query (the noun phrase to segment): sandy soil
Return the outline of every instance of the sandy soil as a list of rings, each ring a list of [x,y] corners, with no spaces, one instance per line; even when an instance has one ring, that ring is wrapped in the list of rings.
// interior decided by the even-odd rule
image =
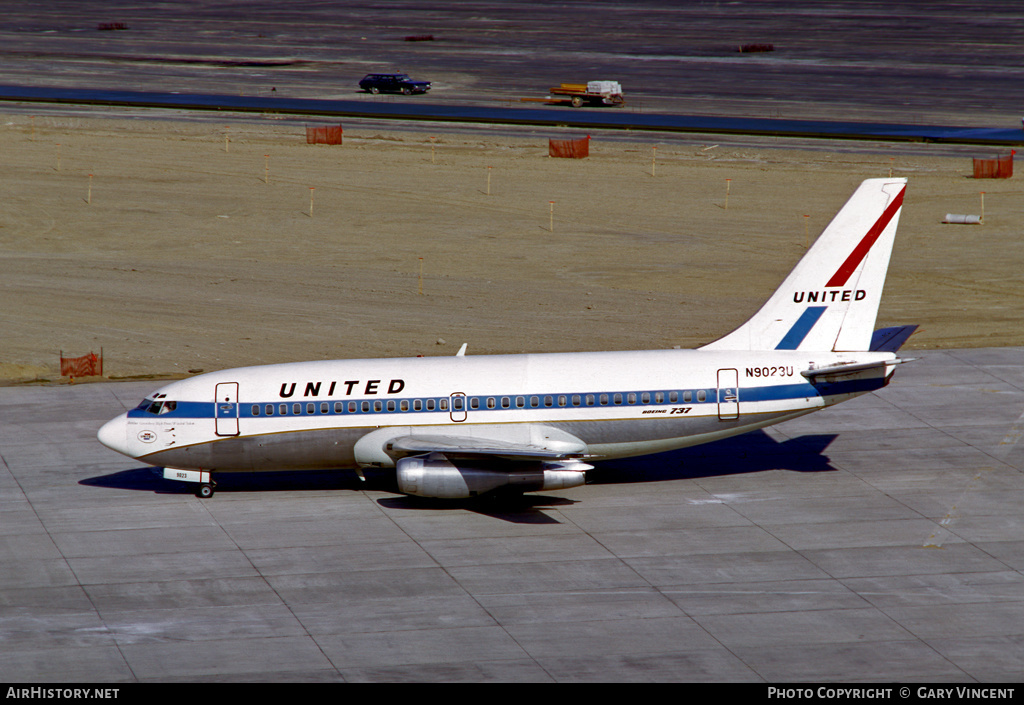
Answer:
[[[2,381],[59,379],[58,356],[104,351],[106,377],[182,375],[190,371],[308,359],[454,354],[465,341],[471,353],[693,347],[725,334],[758,308],[862,179],[893,174],[911,179],[878,324],[920,323],[910,348],[1024,345],[1023,202],[1016,180],[974,180],[970,158],[933,156],[924,144],[914,156],[659,143],[652,170],[653,144],[592,141],[588,160],[549,159],[546,139],[347,129],[343,146],[307,145],[301,127],[272,123],[211,123],[23,116],[0,116],[0,284],[3,294]],[[980,214],[984,190],[984,225],[942,225],[945,213]]]

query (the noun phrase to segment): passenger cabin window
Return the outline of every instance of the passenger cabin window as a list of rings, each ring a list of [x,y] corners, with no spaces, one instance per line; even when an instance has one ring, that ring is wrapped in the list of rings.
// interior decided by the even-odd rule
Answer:
[[[390,411],[448,411],[450,398],[452,410],[512,408],[566,407],[649,404],[675,403],[706,402],[708,398],[707,389],[646,392],[623,392],[617,393],[502,397],[471,397],[461,396],[421,399],[333,402],[333,414],[364,412],[374,412]],[[261,416],[288,415],[290,406],[292,415],[303,415],[303,403],[252,404],[251,415],[255,417]],[[176,401],[144,399],[136,408],[149,414],[160,415],[176,411]],[[322,401],[319,405],[319,414],[331,414],[332,402]],[[317,414],[317,403],[306,401],[304,412],[308,415]]]

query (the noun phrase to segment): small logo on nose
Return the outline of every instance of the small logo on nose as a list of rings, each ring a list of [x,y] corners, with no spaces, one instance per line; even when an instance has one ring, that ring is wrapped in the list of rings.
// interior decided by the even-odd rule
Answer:
[[[150,430],[143,430],[138,434],[138,438],[141,442],[146,443],[151,443],[155,441],[157,437],[156,433]]]

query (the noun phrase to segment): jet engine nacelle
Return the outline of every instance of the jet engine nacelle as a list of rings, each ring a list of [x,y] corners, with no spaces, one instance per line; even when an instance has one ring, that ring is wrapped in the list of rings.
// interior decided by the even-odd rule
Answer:
[[[500,489],[507,489],[519,492],[564,489],[582,485],[585,481],[584,471],[592,466],[576,461],[541,463],[526,468],[494,469],[463,460],[459,466],[442,454],[435,453],[427,456],[402,458],[397,463],[396,474],[400,491],[406,494],[425,497],[450,499],[469,498]]]

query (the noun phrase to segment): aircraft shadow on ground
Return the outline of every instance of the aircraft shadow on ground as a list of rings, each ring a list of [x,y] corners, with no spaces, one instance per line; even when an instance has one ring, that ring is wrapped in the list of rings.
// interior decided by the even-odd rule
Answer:
[[[778,442],[763,431],[755,431],[741,436],[699,446],[647,456],[612,461],[596,462],[594,469],[587,472],[587,484],[604,485],[667,481],[753,473],[771,470],[785,470],[797,472],[819,472],[836,471],[823,451],[837,438],[836,434],[807,435]],[[516,523],[561,523],[544,513],[542,509],[576,505],[580,500],[531,493],[523,495],[493,495],[467,500],[439,500],[401,495],[377,500],[383,506],[400,509],[462,509]]]
[[[368,484],[360,481],[354,471],[344,470],[318,470],[314,471],[285,471],[225,473],[216,475],[217,492],[263,492],[280,491],[351,490],[368,489]],[[87,486],[126,490],[147,491],[159,494],[186,495],[195,493],[195,484],[163,479],[163,469],[158,467],[142,467],[81,480],[79,484]],[[381,481],[374,478],[375,489],[381,489]]]
[[[835,471],[824,451],[837,438],[835,434],[807,435],[779,442],[761,430],[741,436],[704,445],[647,456],[599,462],[587,474],[587,484],[606,485],[667,481],[744,474],[775,470],[802,472]],[[399,493],[393,473],[388,471],[365,471],[365,482],[350,470],[320,470],[247,473],[227,473],[217,476],[217,492],[239,492],[370,490],[395,494],[376,501],[385,508],[407,510],[460,510],[478,513],[513,523],[530,524],[560,523],[542,510],[578,504],[578,500],[533,493],[522,495],[494,495],[465,500],[446,500],[406,496]],[[160,468],[143,467],[80,480],[79,484],[94,487],[178,495],[193,494],[195,485],[164,479]]]
[[[588,484],[608,484],[664,481],[744,474],[775,470],[787,470],[797,472],[823,472],[836,470],[824,452],[835,439],[838,434],[814,434],[778,441],[763,431],[755,431],[740,436],[702,445],[646,456],[594,463],[596,468],[588,472]]]

